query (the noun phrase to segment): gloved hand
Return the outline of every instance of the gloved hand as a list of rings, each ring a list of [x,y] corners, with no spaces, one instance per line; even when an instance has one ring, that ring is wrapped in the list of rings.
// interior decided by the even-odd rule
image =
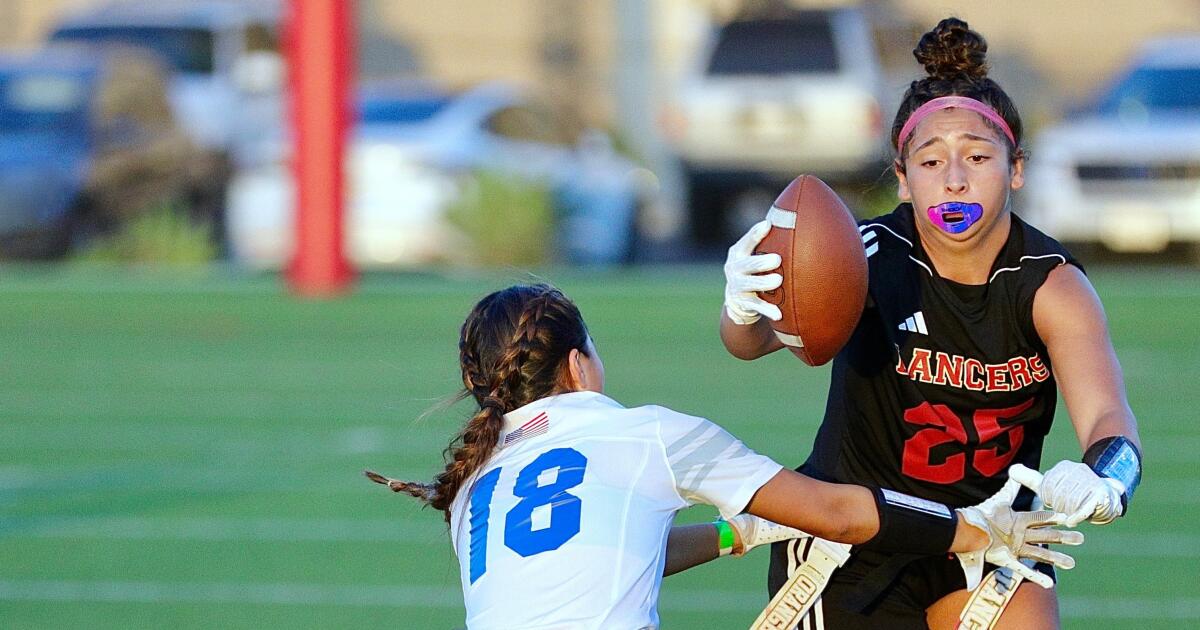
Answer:
[[[1031,487],[1048,507],[1066,515],[1065,525],[1073,527],[1087,519],[1094,524],[1106,524],[1121,516],[1123,510],[1121,496],[1126,490],[1120,481],[1099,476],[1086,464],[1064,460],[1046,472],[1037,487]]]
[[[761,299],[755,292],[773,290],[782,284],[781,274],[753,275],[779,268],[782,258],[775,253],[754,255],[754,250],[770,230],[771,224],[765,220],[752,226],[748,232],[729,248],[724,270],[726,278],[724,307],[728,316],[735,324],[746,325],[754,323],[763,315],[772,320],[780,320],[782,315],[778,307]]]
[[[806,536],[805,532],[764,519],[748,513],[742,513],[726,521],[736,530],[741,542],[741,547],[735,549],[732,555],[741,556],[757,546],[791,539]]]
[[[1011,504],[1016,497],[1021,484],[1011,478],[1000,491],[980,504],[956,510],[963,520],[985,532],[991,541],[985,550],[956,554],[964,570],[968,589],[972,590],[980,583],[984,561],[1002,567],[1006,567],[1025,578],[1046,588],[1053,587],[1053,580],[1019,561],[1024,558],[1052,564],[1062,569],[1072,569],[1075,563],[1073,557],[1035,545],[1040,544],[1081,545],[1085,537],[1079,532],[1053,529],[1053,526],[1063,524],[1065,516],[1051,511],[1020,512],[1012,509]]]

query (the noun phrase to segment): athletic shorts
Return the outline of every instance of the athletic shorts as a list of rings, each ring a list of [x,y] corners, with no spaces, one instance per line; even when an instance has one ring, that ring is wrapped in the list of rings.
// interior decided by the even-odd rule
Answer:
[[[926,609],[946,595],[967,587],[960,563],[953,554],[938,556],[917,556],[856,550],[845,565],[835,571],[821,597],[797,627],[801,630],[840,630],[871,629],[923,630],[927,628]],[[769,594],[773,594],[781,588],[791,573],[804,561],[812,544],[811,536],[773,544],[769,575]],[[1051,565],[1040,563],[1033,568],[1054,578],[1054,571]],[[997,567],[985,564],[984,575]]]

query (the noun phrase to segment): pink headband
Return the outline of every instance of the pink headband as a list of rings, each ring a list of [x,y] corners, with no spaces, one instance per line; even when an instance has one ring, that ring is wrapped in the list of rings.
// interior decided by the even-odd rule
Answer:
[[[960,108],[976,112],[999,127],[1015,147],[1018,144],[1009,126],[995,110],[983,102],[965,96],[946,96],[933,99],[922,105],[911,114],[903,126],[898,137],[897,146],[898,150],[903,148],[906,141],[916,126],[931,113],[950,108]]]

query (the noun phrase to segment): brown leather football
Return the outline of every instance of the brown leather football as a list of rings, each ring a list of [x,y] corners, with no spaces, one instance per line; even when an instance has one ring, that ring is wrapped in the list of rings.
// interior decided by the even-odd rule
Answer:
[[[773,225],[754,253],[777,253],[783,258],[779,269],[767,273],[780,273],[784,280],[778,289],[758,293],[761,298],[781,308],[782,320],[771,323],[777,336],[795,354],[809,365],[821,365],[831,360],[849,339],[864,308],[868,281],[867,261],[862,241],[853,216],[837,194],[818,178],[810,175],[801,175],[792,181],[777,198],[766,217]]]

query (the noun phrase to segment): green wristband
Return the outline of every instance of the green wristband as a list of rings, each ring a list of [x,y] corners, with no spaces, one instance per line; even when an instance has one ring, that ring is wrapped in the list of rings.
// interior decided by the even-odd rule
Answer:
[[[735,535],[732,526],[726,521],[722,519],[718,519],[711,524],[716,528],[718,535],[718,556],[725,556],[732,553],[735,542]]]

